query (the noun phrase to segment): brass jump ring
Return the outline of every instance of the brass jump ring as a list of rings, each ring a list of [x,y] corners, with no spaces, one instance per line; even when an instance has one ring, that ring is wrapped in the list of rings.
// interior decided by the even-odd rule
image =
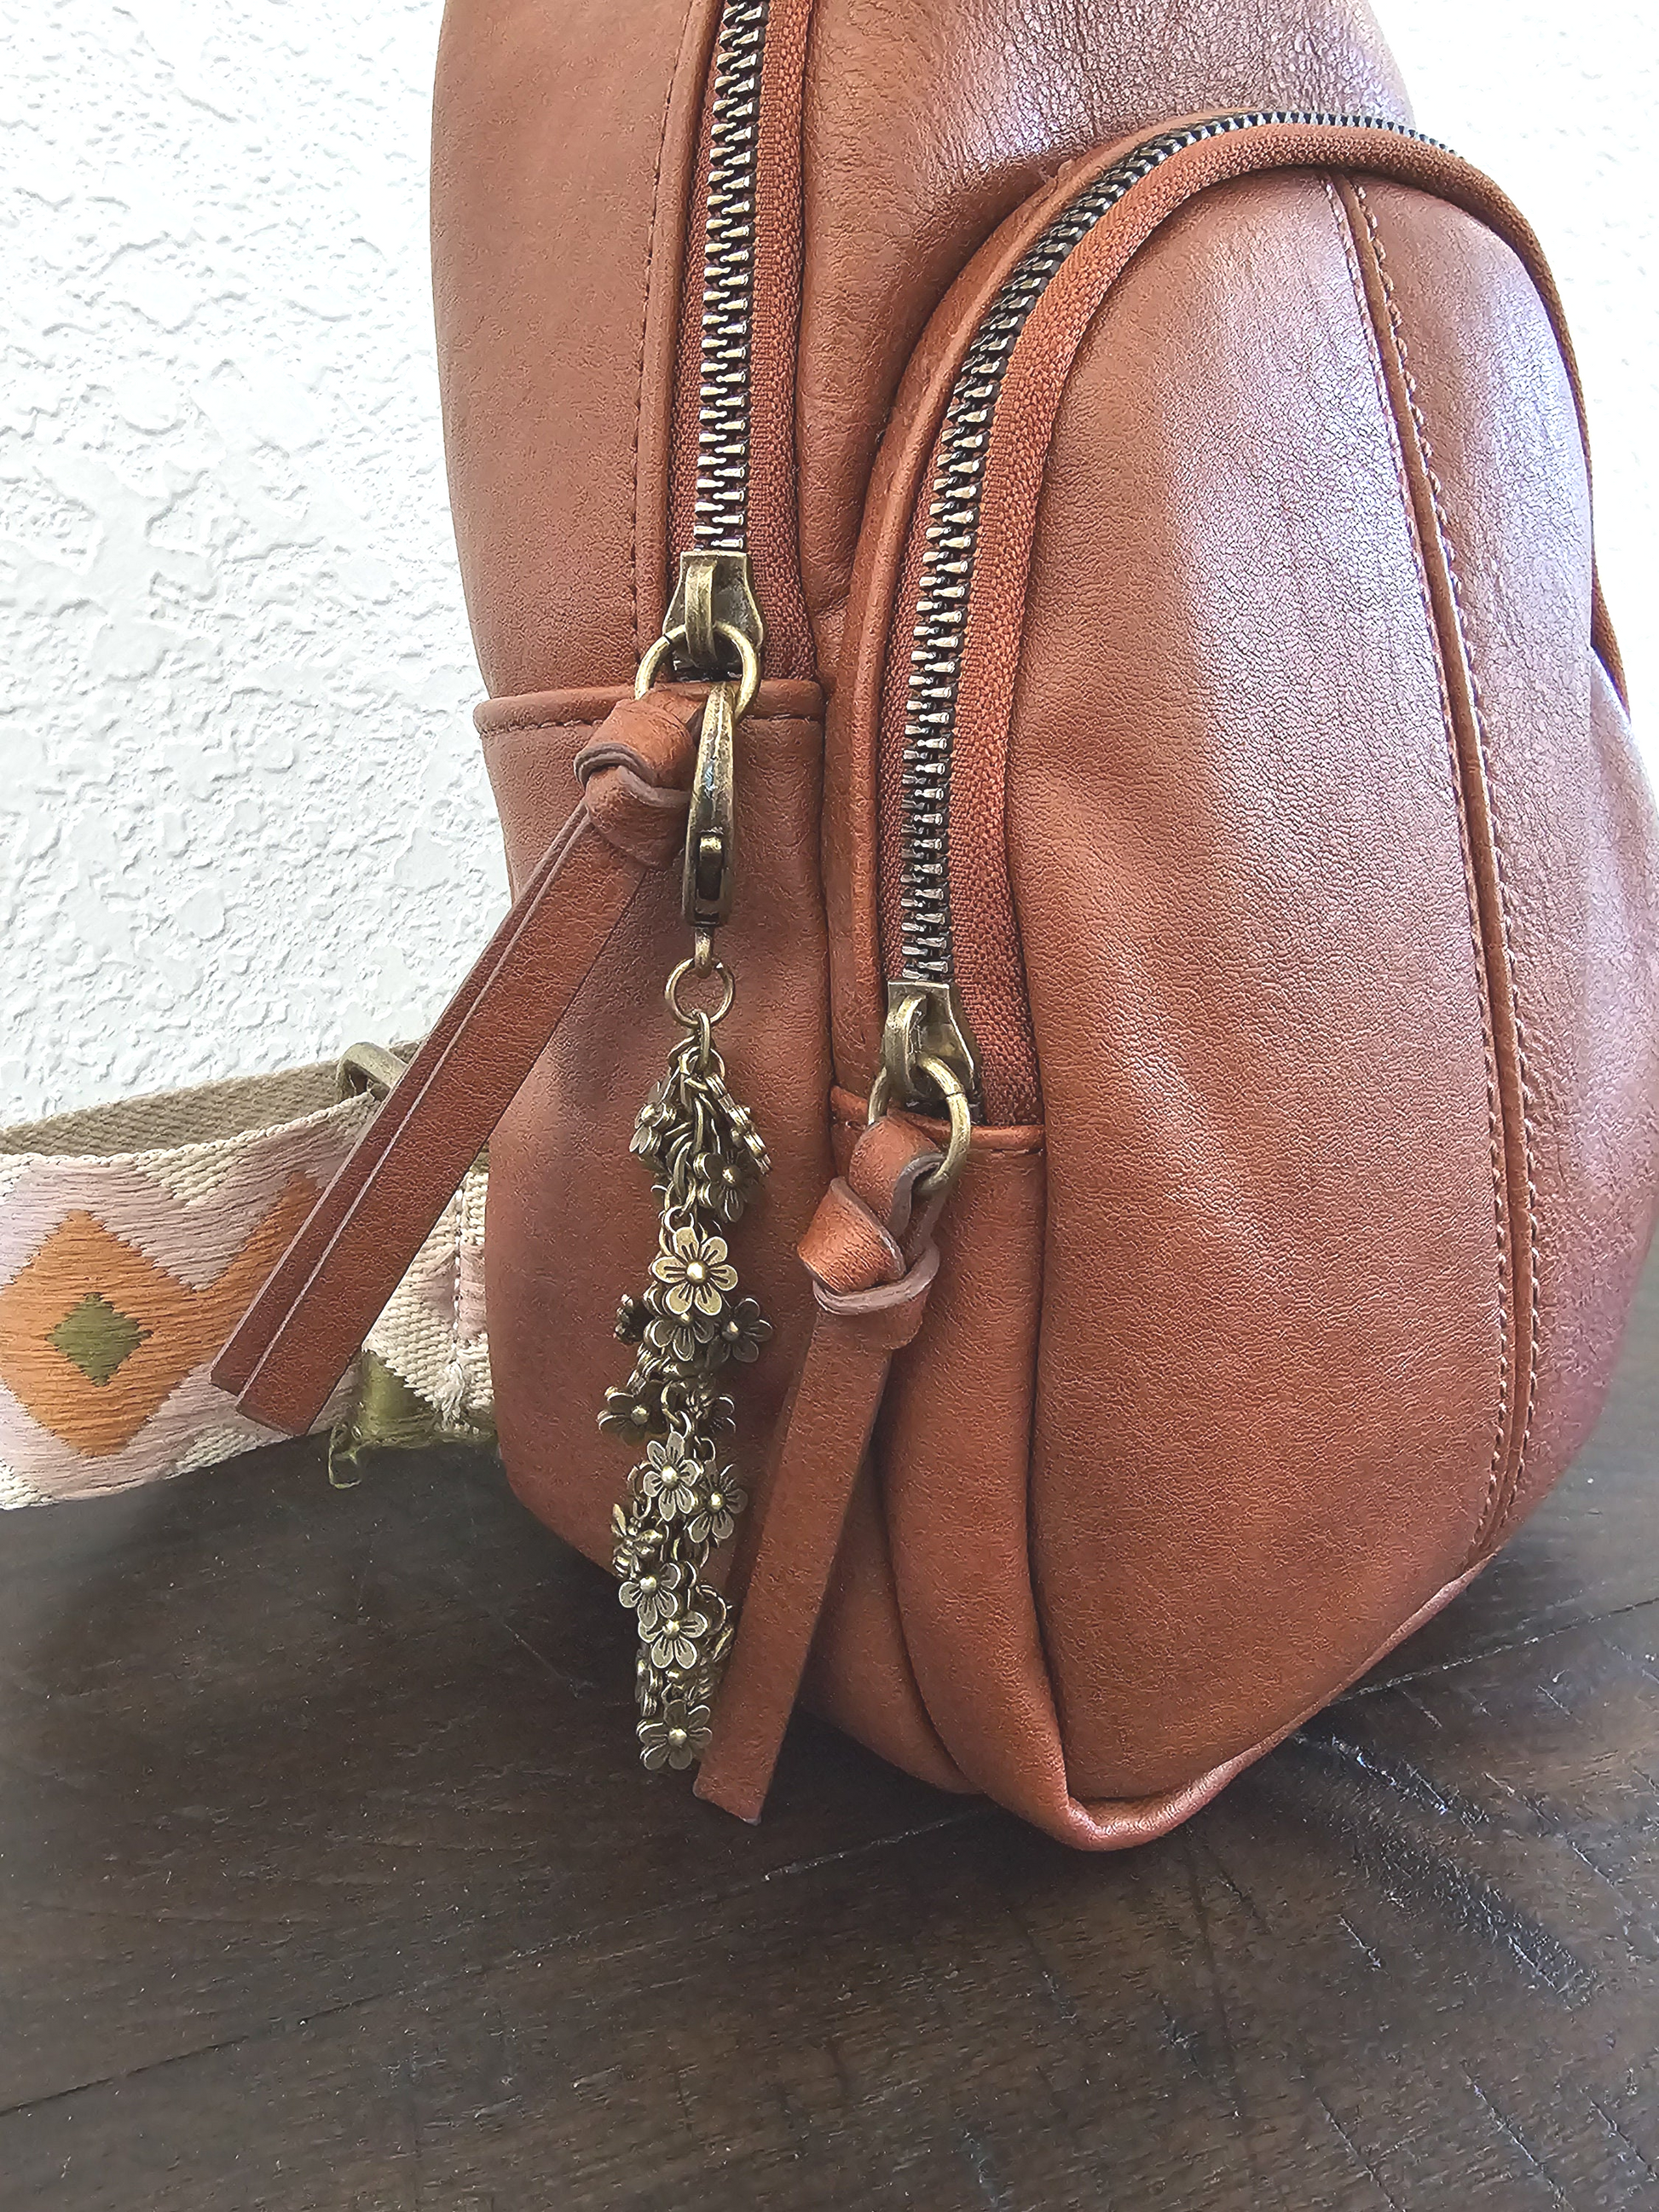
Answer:
[[[949,1138],[939,1166],[919,1181],[915,1188],[919,1197],[943,1196],[957,1181],[970,1149],[972,1127],[971,1113],[967,1094],[954,1070],[935,1055],[921,1054],[915,1065],[935,1084],[944,1103],[949,1122]],[[866,1126],[873,1126],[889,1109],[892,1092],[891,1079],[884,1065],[878,1070],[870,1092]]]
[[[711,1012],[702,1009],[688,1010],[680,1005],[679,990],[685,977],[696,972],[695,956],[682,960],[671,974],[665,989],[665,997],[672,1015],[687,1030],[697,1030],[705,1020],[711,1028],[724,1019],[730,1011],[735,999],[735,982],[731,971],[718,957],[713,961],[711,972],[720,978],[723,990],[719,1006]]]
[[[672,653],[672,641],[665,634],[657,638],[647,650],[640,665],[636,678],[635,696],[642,699],[651,688],[665,659]]]
[[[972,1125],[969,1104],[965,1089],[953,1070],[944,1060],[932,1054],[919,1054],[917,1066],[932,1079],[945,1100],[951,1130],[942,1164],[918,1185],[919,1194],[927,1197],[944,1195],[957,1181],[970,1149]]]
[[[759,659],[753,643],[744,633],[733,626],[722,622],[715,624],[716,634],[726,640],[737,653],[740,672],[737,694],[732,708],[733,720],[740,722],[750,711],[761,681]]]
[[[716,635],[726,641],[736,655],[739,669],[732,719],[740,721],[748,713],[759,688],[761,675],[758,656],[750,639],[733,626],[723,622],[714,624]],[[635,697],[642,699],[652,687],[674,649],[674,639],[665,632],[653,642],[640,663],[635,686]]]

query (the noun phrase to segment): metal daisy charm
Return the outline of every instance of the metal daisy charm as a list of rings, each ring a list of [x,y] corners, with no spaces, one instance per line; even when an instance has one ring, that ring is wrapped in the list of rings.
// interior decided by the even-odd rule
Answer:
[[[732,1401],[719,1386],[723,1369],[753,1361],[772,1333],[755,1299],[742,1295],[726,1238],[771,1164],[750,1113],[732,1097],[711,1032],[731,1004],[730,980],[719,963],[709,963],[727,988],[717,1013],[682,1007],[678,988],[694,965],[688,961],[670,981],[668,1004],[686,1032],[637,1118],[630,1149],[651,1173],[660,1203],[658,1248],[644,1291],[622,1298],[616,1334],[635,1352],[628,1381],[609,1391],[599,1421],[603,1432],[627,1438],[637,1455],[612,1522],[620,1604],[633,1614],[639,1640],[636,1685],[640,1754],[647,1769],[684,1769],[701,1756],[709,1740],[709,1710],[733,1628],[729,1607],[706,1573],[714,1551],[731,1539],[747,1495],[715,1441],[732,1427]]]

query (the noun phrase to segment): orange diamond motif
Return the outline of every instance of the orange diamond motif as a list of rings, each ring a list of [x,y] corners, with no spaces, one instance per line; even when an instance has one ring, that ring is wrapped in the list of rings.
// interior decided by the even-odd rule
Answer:
[[[0,1378],[35,1420],[76,1449],[94,1457],[112,1455],[128,1444],[183,1379],[217,1352],[317,1197],[311,1178],[296,1171],[220,1275],[201,1288],[181,1281],[84,1209],[68,1213],[0,1295]]]

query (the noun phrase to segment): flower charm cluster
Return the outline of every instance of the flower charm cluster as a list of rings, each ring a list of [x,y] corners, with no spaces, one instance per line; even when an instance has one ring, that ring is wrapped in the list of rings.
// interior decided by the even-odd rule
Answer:
[[[616,1334],[635,1351],[628,1382],[607,1392],[599,1428],[629,1441],[638,1455],[611,1522],[621,1605],[633,1614],[639,1640],[636,1685],[641,1758],[647,1769],[687,1768],[708,1747],[713,1693],[732,1637],[730,1608],[705,1572],[714,1550],[730,1538],[747,1497],[719,1447],[734,1426],[732,1401],[720,1385],[728,1365],[752,1362],[772,1332],[753,1298],[741,1297],[725,1232],[741,1215],[770,1163],[750,1115],[732,1096],[706,1021],[696,1020],[637,1118],[631,1149],[651,1172],[661,1209],[657,1252],[644,1294],[623,1297]]]

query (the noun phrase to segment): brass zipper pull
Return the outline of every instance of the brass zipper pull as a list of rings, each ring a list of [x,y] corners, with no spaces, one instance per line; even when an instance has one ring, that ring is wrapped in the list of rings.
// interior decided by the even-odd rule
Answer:
[[[764,645],[764,625],[755,589],[750,556],[739,549],[691,550],[682,555],[678,581],[664,621],[663,635],[672,651],[675,672],[679,676],[708,680],[741,673],[738,640],[746,641],[758,665]]]
[[[747,553],[729,550],[690,551],[682,556],[678,581],[659,636],[641,662],[635,690],[642,697],[665,668],[678,678],[708,681],[712,686],[704,712],[689,813],[682,896],[683,917],[699,941],[699,973],[708,965],[705,938],[729,917],[735,884],[736,848],[734,763],[736,732],[758,689],[764,631]]]
[[[902,979],[888,983],[889,1004],[883,1040],[883,1060],[870,1095],[866,1121],[872,1126],[894,1104],[949,1120],[950,1134],[944,1162],[920,1188],[928,1195],[939,1195],[951,1188],[961,1172],[970,1144],[974,1101],[979,1088],[977,1053],[959,996],[952,985]]]
[[[763,631],[746,555],[718,550],[685,555],[663,633],[641,665],[635,693],[643,696],[659,672],[708,683],[690,803],[682,885],[683,914],[695,948],[668,979],[666,1005],[684,1034],[637,1119],[631,1149],[651,1173],[659,1208],[657,1249],[643,1291],[623,1298],[616,1333],[635,1352],[631,1374],[607,1394],[600,1429],[627,1440],[636,1456],[613,1515],[613,1565],[636,1632],[636,1735],[646,1766],[683,1768],[695,1762],[709,1740],[712,1703],[734,1628],[714,1555],[731,1538],[747,1498],[721,1443],[734,1424],[733,1401],[722,1387],[731,1364],[751,1361],[772,1332],[754,1299],[742,1296],[727,1238],[770,1166],[764,1144],[749,1111],[733,1097],[712,1034],[734,1003],[734,978],[714,952],[714,934],[731,914],[736,873],[735,761],[737,732],[758,690]],[[710,981],[719,994],[712,1004],[685,1002]]]

